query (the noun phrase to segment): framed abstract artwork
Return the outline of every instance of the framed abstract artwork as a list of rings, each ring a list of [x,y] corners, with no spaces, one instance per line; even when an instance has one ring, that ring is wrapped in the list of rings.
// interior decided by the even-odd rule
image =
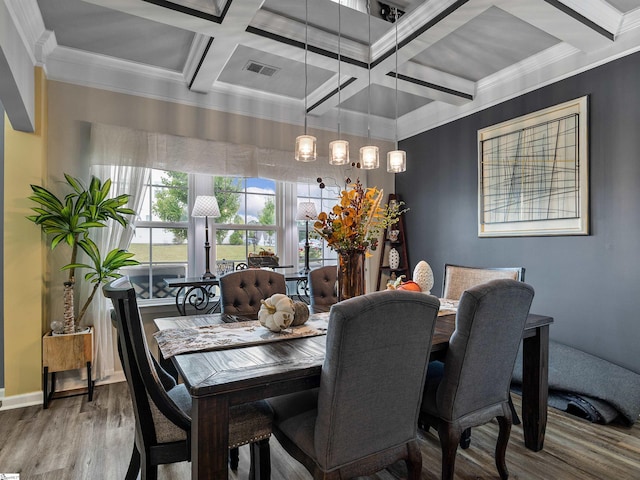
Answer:
[[[489,127],[478,131],[479,179],[478,192],[478,236],[483,237],[556,235],[588,235],[588,96],[580,98]]]

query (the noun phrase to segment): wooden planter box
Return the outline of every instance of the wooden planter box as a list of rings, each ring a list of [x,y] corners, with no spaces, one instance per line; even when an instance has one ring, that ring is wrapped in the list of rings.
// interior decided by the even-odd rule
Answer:
[[[93,385],[91,369],[93,354],[93,326],[86,332],[61,335],[53,335],[49,332],[43,336],[43,393],[44,397],[43,406],[46,409],[55,392],[55,373],[68,370],[87,368],[87,386],[88,400],[92,402],[93,390]],[[49,392],[49,374],[51,374],[51,389]]]

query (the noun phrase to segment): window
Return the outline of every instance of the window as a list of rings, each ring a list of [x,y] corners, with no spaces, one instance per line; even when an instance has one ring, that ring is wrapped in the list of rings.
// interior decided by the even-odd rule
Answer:
[[[136,229],[129,248],[141,265],[133,267],[129,267],[121,273],[128,275],[140,299],[154,299],[170,297],[175,295],[174,289],[166,289],[164,278],[184,277],[188,276],[188,174],[172,171],[152,170],[144,192],[144,201],[136,220]]]
[[[215,232],[216,240],[216,259],[245,263],[250,255],[257,254],[264,251],[275,254],[278,252],[278,217],[276,213],[276,200],[277,186],[275,181],[257,178],[221,177],[216,177],[214,181],[214,192],[220,207],[221,217],[215,220],[216,224]]]
[[[297,188],[297,202],[313,202],[316,206],[317,213],[323,211],[327,212],[334,206],[341,190],[339,186],[335,185],[328,185],[323,188],[319,188],[318,183],[309,184],[303,183],[298,183]],[[309,257],[309,265],[311,270],[326,265],[337,265],[337,256],[335,252],[326,246],[326,242],[319,235],[314,234],[313,225],[314,221],[309,221],[309,242],[310,246]],[[305,230],[306,226],[304,221],[298,221],[298,262],[300,266],[304,266],[305,258]]]
[[[336,185],[321,189],[315,184],[293,184],[258,178],[218,177],[172,171],[152,170],[145,187],[143,205],[135,221],[136,229],[129,248],[141,265],[124,269],[122,273],[128,275],[140,300],[162,300],[175,296],[177,289],[167,289],[164,278],[199,277],[205,271],[204,234],[204,220],[190,218],[190,210],[197,195],[215,195],[218,201],[221,217],[209,219],[209,240],[211,244],[211,271],[217,275],[225,274],[240,263],[246,263],[249,256],[265,251],[279,256],[279,265],[293,265],[290,270],[301,270],[304,266],[305,222],[294,220],[297,202],[310,201],[315,202],[317,211],[326,211],[334,205],[341,189]],[[313,234],[313,222],[310,222],[310,268],[336,264],[336,253],[327,248],[324,241]]]

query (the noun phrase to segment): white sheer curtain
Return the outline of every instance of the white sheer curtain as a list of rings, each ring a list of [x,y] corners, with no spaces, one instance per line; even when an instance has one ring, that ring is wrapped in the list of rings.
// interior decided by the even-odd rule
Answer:
[[[104,149],[95,148],[94,136],[92,131],[91,174],[103,180],[111,179],[112,183],[110,197],[128,193],[130,199],[126,206],[136,211],[140,211],[143,199],[144,187],[151,170],[143,165],[151,161],[153,148],[128,142],[126,136],[110,139],[114,142],[107,153]],[[106,378],[114,373],[115,369],[116,348],[114,332],[110,317],[110,303],[101,294],[97,294],[87,312],[87,319],[93,319],[95,349],[94,370],[96,379]],[[100,229],[92,238],[98,246],[103,257],[110,251],[116,248],[127,249],[134,234],[134,217],[126,230],[112,220],[107,228]],[[94,285],[88,282],[81,282],[81,299],[87,298]],[[142,166],[132,166],[132,155],[138,157],[135,163]]]

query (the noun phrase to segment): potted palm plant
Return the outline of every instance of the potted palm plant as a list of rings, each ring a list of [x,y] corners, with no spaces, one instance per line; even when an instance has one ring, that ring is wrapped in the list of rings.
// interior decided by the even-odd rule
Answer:
[[[68,271],[68,279],[64,284],[64,326],[63,333],[76,333],[76,327],[82,320],[100,285],[120,276],[118,271],[121,267],[140,264],[132,258],[133,254],[121,249],[110,250],[103,259],[97,244],[89,237],[92,231],[106,227],[109,220],[113,220],[124,228],[129,222],[127,216],[136,214],[133,210],[125,207],[130,195],[125,194],[110,198],[109,193],[112,183],[110,178],[103,182],[94,176],[87,187],[78,179],[65,173],[66,181],[71,191],[62,199],[43,187],[31,184],[33,194],[28,198],[39,205],[31,209],[36,213],[26,218],[40,226],[45,234],[50,235],[50,246],[52,250],[64,243],[70,247],[70,262],[61,269]],[[74,302],[75,272],[77,268],[89,269],[83,279],[94,284],[91,293],[82,306],[76,319],[74,311]],[[90,263],[77,263],[79,248],[90,258]]]

